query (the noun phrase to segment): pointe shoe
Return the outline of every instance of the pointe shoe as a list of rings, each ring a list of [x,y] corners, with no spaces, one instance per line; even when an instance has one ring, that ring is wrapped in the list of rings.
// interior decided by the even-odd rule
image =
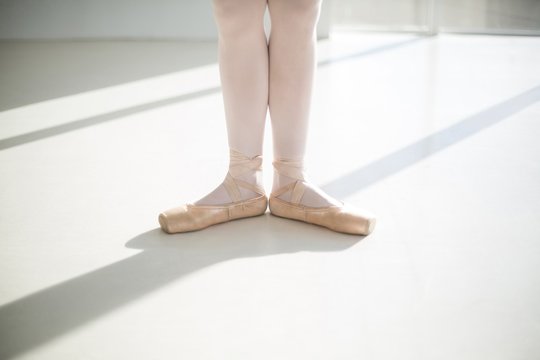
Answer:
[[[224,181],[225,188],[231,198],[232,202],[226,204],[214,205],[196,205],[192,202],[173,208],[167,210],[159,214],[158,219],[161,229],[169,234],[203,229],[212,225],[238,219],[262,215],[266,212],[268,201],[265,191],[261,186],[238,179],[234,177],[248,170],[262,170],[262,158],[260,155],[250,158],[233,149],[230,149],[231,163],[227,174]],[[245,200],[242,199],[239,187],[246,188],[260,195],[257,197]]]
[[[271,214],[279,217],[302,221],[308,223],[322,226],[337,232],[359,235],[369,235],[374,229],[376,222],[375,215],[366,210],[357,208],[340,200],[341,205],[333,205],[322,207],[313,207],[302,205],[300,202],[305,191],[306,187],[306,180],[304,177],[304,169],[301,162],[284,159],[273,160],[274,168],[278,174],[287,176],[296,180],[288,184],[277,189],[270,194],[269,201],[269,206]],[[283,200],[277,197],[291,190],[291,195],[290,202]]]

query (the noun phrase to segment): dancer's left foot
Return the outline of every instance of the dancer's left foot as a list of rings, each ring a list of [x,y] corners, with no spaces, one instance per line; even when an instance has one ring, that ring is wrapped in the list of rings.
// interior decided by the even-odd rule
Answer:
[[[274,182],[269,200],[269,205],[271,213],[278,216],[306,222],[326,227],[335,231],[353,234],[364,235],[370,234],[373,230],[376,222],[374,214],[366,210],[357,208],[336,199],[327,194],[312,182],[307,179],[302,162],[288,159],[278,159],[273,161],[274,171]]]

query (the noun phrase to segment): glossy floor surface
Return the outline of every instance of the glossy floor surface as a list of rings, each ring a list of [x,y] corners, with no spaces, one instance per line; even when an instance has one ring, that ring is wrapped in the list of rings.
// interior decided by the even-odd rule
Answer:
[[[427,359],[540,359],[540,38],[444,34],[428,37],[407,34],[333,33],[330,39],[318,41],[318,65],[308,146],[307,169],[313,180],[331,195],[376,213],[379,219],[374,233],[366,237],[339,234],[320,227],[266,215],[222,224],[192,233],[169,235],[160,231],[156,216],[163,210],[203,196],[225,177],[228,152],[215,43],[133,42],[0,43],[0,358],[5,359],[289,359]],[[266,188],[271,189],[271,139],[268,125],[264,158]]]

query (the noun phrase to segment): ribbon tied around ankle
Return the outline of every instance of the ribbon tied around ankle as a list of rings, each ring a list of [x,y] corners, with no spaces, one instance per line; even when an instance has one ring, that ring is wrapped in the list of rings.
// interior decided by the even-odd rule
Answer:
[[[282,158],[277,158],[272,163],[277,172],[281,175],[289,177],[294,179],[301,180],[306,180],[306,176],[305,173],[306,169],[304,165],[302,160],[297,160]]]
[[[234,178],[250,170],[256,171],[257,170],[262,170],[262,155],[257,155],[251,158],[240,152],[236,150],[231,148],[230,151],[230,156],[229,171]]]
[[[249,157],[242,153],[234,149],[230,148],[230,158],[229,169],[224,181],[224,184],[229,195],[234,202],[243,201],[239,187],[243,187],[261,195],[265,195],[265,191],[263,187],[256,183],[251,183],[238,178],[242,174],[251,170],[256,171],[262,170],[262,155],[257,155],[253,157]]]

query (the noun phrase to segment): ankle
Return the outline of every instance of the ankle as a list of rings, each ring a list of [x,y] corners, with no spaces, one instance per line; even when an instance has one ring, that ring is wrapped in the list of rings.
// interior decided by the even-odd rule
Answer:
[[[230,151],[230,159],[228,173],[218,187],[208,194],[194,203],[197,205],[214,205],[228,203],[235,201],[247,200],[252,198],[261,196],[265,193],[264,189],[262,169],[262,156],[258,155],[250,157],[243,154],[231,148]]]
[[[283,187],[291,183],[296,181],[297,179],[282,175],[275,170],[274,171],[273,175],[272,192],[274,192]]]
[[[272,163],[274,170],[274,172],[282,176],[290,178],[297,180],[304,180],[305,172],[305,167],[303,159],[276,158],[275,158]]]
[[[303,188],[301,196],[298,200],[304,205],[314,207],[323,207],[331,205],[339,205],[341,202],[327,194],[310,180],[308,176],[302,160],[281,159],[274,160],[274,173],[272,191],[279,198],[285,201],[291,201],[293,190],[292,188],[286,190],[286,186],[294,182],[299,181],[303,182],[302,188]]]
[[[239,180],[244,181],[251,184],[260,185],[264,183],[262,163],[262,156],[260,155],[249,157],[235,150],[231,149],[230,152],[230,159],[228,171],[233,178]]]

